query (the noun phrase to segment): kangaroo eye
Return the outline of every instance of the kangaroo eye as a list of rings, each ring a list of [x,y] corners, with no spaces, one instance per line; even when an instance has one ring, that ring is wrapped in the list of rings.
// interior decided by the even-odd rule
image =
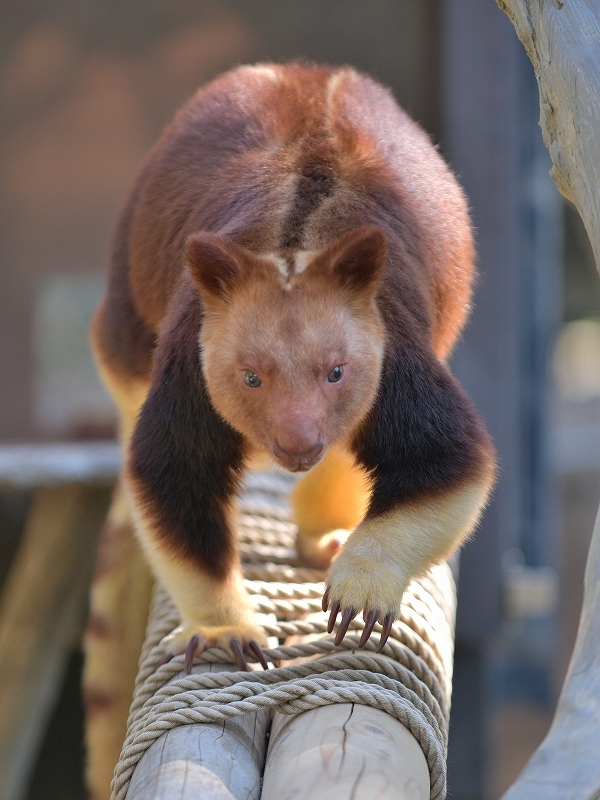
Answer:
[[[342,376],[343,372],[342,366],[336,366],[328,373],[327,377],[327,381],[332,383],[339,382]]]
[[[262,386],[262,382],[258,375],[250,370],[244,370],[244,380],[247,386],[251,388],[257,388]]]

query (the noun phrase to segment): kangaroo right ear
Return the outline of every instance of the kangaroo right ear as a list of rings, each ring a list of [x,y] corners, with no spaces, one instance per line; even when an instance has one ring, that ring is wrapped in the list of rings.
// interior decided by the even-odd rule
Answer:
[[[330,246],[328,253],[328,257],[332,274],[342,286],[358,293],[370,294],[374,292],[381,281],[383,277],[387,256],[387,244],[383,233],[380,228],[374,225],[364,225],[351,230]]]
[[[229,294],[245,275],[246,269],[247,254],[244,248],[225,237],[211,232],[200,232],[188,237],[186,248],[186,260],[193,283],[203,299],[208,302],[218,300],[226,300]]]
[[[339,286],[356,297],[369,298],[373,297],[383,277],[387,258],[387,245],[385,237],[381,229],[374,225],[363,225],[349,231],[317,253],[306,271],[312,271],[313,275],[327,275]]]

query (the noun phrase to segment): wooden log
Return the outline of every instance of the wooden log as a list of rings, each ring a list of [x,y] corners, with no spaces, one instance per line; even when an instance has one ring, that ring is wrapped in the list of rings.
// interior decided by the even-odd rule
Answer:
[[[97,537],[110,501],[110,489],[71,484],[55,488],[37,489],[22,541],[0,599],[0,796],[5,800],[21,800],[27,788],[30,771],[61,684],[68,657],[82,626]]]
[[[429,766],[420,744],[399,721],[380,710],[352,703],[321,707],[293,717],[275,713],[262,792],[260,786],[268,721],[268,712],[233,718],[224,723],[184,724],[176,697],[168,693],[174,705],[163,707],[159,717],[155,708],[145,729],[142,700],[158,690],[151,677],[151,689],[141,677],[133,707],[129,739],[116,772],[115,796],[126,794],[126,800],[191,800],[200,797],[212,800],[256,799],[277,800],[284,798],[319,800],[327,793],[337,799],[427,800],[431,795]],[[424,580],[421,595],[415,588],[415,607],[420,605],[427,620],[423,634],[426,640],[431,631],[440,636],[439,647],[431,649],[431,658],[439,649],[439,667],[442,672],[451,668],[451,659],[446,658],[451,647],[454,587],[449,569],[445,566],[438,569],[438,574]],[[155,675],[148,660],[159,658],[154,646],[175,622],[174,608],[168,598],[161,591],[155,598],[150,618],[141,676]],[[320,632],[300,636],[296,633],[285,642],[289,645],[323,638]],[[176,726],[161,735],[144,750],[157,725]],[[440,607],[432,610],[424,598],[428,591],[435,606],[437,596]],[[322,621],[322,612],[307,615],[305,621]],[[290,666],[300,660],[312,660],[312,656],[282,662],[282,666]],[[210,671],[208,664],[194,667],[194,673]],[[130,764],[139,758],[127,787]],[[230,666],[219,665],[211,670],[231,670]],[[267,613],[262,623],[276,623]],[[180,671],[171,680],[184,677]],[[437,584],[427,589],[428,581]]]
[[[218,723],[192,724],[172,729],[161,736],[150,746],[136,766],[127,794],[127,800],[205,800],[259,800],[266,747],[266,738],[270,719],[268,711],[261,711]],[[193,673],[232,671],[230,663],[195,666]]]
[[[121,460],[120,446],[115,442],[100,441],[80,443],[7,445],[0,446],[0,487],[4,489],[26,489],[44,486],[57,486],[72,483],[84,483],[92,485],[113,485],[118,478]]]
[[[577,206],[586,227],[596,258],[596,264],[600,267],[600,88],[600,9],[597,0],[555,0],[549,3],[538,0],[498,0],[498,4],[510,17],[535,69],[540,92],[541,128],[553,162],[552,176],[561,192]],[[570,800],[600,797],[600,574],[600,516],[596,522],[587,562],[583,608],[575,647],[550,731],[515,783],[504,795],[505,800]]]
[[[428,766],[420,745],[402,724],[382,711],[358,704],[339,704],[314,709],[296,716],[274,715],[263,785],[262,800],[377,800],[428,800],[430,793],[430,778]]]
[[[343,703],[316,708],[294,716],[274,712],[269,741],[261,800],[332,800],[427,800],[430,796],[430,774],[428,765],[420,744],[400,722],[381,710],[353,703]],[[288,638],[286,644],[308,642],[320,638],[318,634]],[[308,615],[307,620],[320,619],[317,615]]]

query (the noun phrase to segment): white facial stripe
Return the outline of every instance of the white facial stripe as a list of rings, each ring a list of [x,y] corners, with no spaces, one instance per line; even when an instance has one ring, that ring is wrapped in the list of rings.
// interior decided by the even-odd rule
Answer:
[[[306,268],[310,262],[314,259],[315,255],[315,251],[297,251],[294,256],[294,274],[298,275],[303,273]]]
[[[260,254],[264,259],[272,263],[287,283],[293,275],[301,275],[316,255],[316,251],[302,250],[293,254],[293,264],[291,270],[287,261],[276,253],[266,253]]]
[[[265,253],[260,255],[266,260],[270,262],[275,266],[277,270],[286,281],[289,277],[289,269],[288,264],[286,260],[280,256],[274,253]]]

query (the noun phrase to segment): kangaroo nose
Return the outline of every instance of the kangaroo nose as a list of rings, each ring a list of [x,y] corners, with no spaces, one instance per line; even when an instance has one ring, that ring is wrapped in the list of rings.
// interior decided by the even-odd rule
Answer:
[[[291,471],[306,471],[316,463],[321,455],[324,447],[321,435],[319,434],[317,441],[309,450],[300,453],[296,448],[292,449],[288,445],[287,449],[282,447],[278,439],[274,439],[273,454],[278,462],[287,469]]]

